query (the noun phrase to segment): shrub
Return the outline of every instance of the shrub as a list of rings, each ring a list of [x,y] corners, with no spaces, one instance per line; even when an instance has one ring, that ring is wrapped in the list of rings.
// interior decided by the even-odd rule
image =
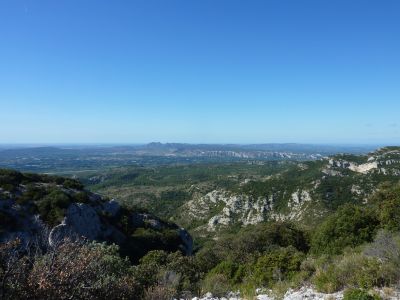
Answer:
[[[13,170],[5,169],[0,169],[0,187],[8,191],[14,191],[15,188],[20,184],[24,177],[22,173]]]
[[[53,252],[47,254],[35,261],[28,278],[28,284],[34,292],[35,298],[46,299],[65,299],[69,298],[90,299],[139,299],[139,289],[133,277],[133,272],[128,260],[121,258],[118,254],[118,247],[94,243],[83,245],[72,243],[65,243]]]
[[[372,295],[367,292],[367,291],[359,289],[349,289],[344,292],[344,296],[343,300],[381,300],[381,298],[380,297],[376,295]]]
[[[379,219],[383,227],[389,230],[394,231],[400,231],[400,184],[395,185],[395,186],[383,184],[380,190],[372,197],[371,202],[377,205]]]
[[[290,280],[300,269],[301,264],[305,257],[303,253],[298,251],[292,247],[288,247],[272,251],[261,256],[257,261],[254,266],[250,266],[253,270],[253,274],[251,276],[252,280],[260,286],[270,286],[276,282],[286,280]]]
[[[26,191],[16,199],[17,203],[21,204],[22,205],[27,204],[31,201],[38,201],[42,199],[48,192],[44,187],[38,186],[32,183],[26,185]]]
[[[153,250],[155,251],[150,251],[144,256],[140,260],[138,265],[135,270],[135,276],[142,286],[148,287],[156,284],[158,277],[158,271],[160,271],[162,267],[166,265],[167,259],[168,254],[164,251],[160,250]]]
[[[71,203],[71,200],[69,196],[63,192],[58,190],[54,190],[37,203],[38,210],[41,217],[47,224],[53,226],[61,222],[65,214],[65,211]]]
[[[152,250],[162,250],[166,251],[171,252],[177,251],[182,242],[178,234],[177,230],[171,229],[163,229],[157,230],[150,228],[137,228],[134,232],[129,238],[122,246],[123,253],[131,258],[133,263],[135,263],[142,257],[147,253]]]
[[[191,291],[197,291],[201,275],[199,271],[197,266],[196,261],[193,256],[186,256],[178,251],[173,253],[168,254],[167,261],[166,270],[166,274],[175,275],[179,279],[174,286],[179,293]],[[165,282],[165,275],[164,280]]]
[[[196,263],[199,270],[199,272],[206,273],[210,270],[214,268],[220,261],[221,259],[219,256],[216,252],[214,247],[206,246],[205,246],[198,251],[195,256]]]
[[[5,243],[0,243],[0,276],[1,280],[0,299],[29,299],[31,294],[27,284],[27,275],[29,272],[29,260],[25,257],[21,257],[21,244],[20,240],[16,240]]]
[[[217,241],[206,245],[199,252],[199,260],[210,269],[214,267],[220,262],[228,260],[243,264],[252,263],[259,256],[263,253],[278,249],[281,247],[285,248],[290,246],[305,253],[308,249],[308,240],[307,235],[293,224],[286,222],[273,222],[275,223],[259,224],[241,229],[238,233],[226,235]]]
[[[146,290],[144,296],[144,300],[166,300],[173,299],[174,296],[176,292],[174,289],[166,286],[161,285],[157,285],[151,287]]]
[[[382,286],[390,283],[393,276],[388,271],[383,268],[383,264],[375,258],[366,256],[358,253],[352,253],[337,257],[331,261],[323,263],[317,267],[317,269],[313,278],[313,282],[318,290],[331,293],[349,286],[364,288],[369,288]]]
[[[342,253],[343,249],[347,247],[354,247],[363,243],[371,241],[379,225],[379,221],[373,211],[367,208],[351,205],[344,205],[336,212],[325,220],[317,229],[313,236],[311,244],[311,251],[315,254],[338,254]]]
[[[221,274],[217,274],[213,273],[214,274],[208,274],[205,278],[202,283],[202,287],[201,289],[202,293],[210,292],[214,295],[212,296],[220,297],[224,297],[230,291],[231,287],[229,280],[225,275]]]
[[[400,238],[399,233],[392,233],[381,229],[378,233],[373,242],[369,244],[364,248],[363,253],[365,256],[374,258],[381,263],[381,267],[380,272],[385,284],[389,285],[397,283],[400,278]]]
[[[84,191],[81,191],[73,195],[73,200],[74,202],[83,203],[88,203],[89,201],[89,197],[88,193]]]
[[[85,187],[79,181],[74,179],[68,178],[63,180],[62,185],[66,188],[80,190],[81,190]]]
[[[41,254],[40,249],[32,249],[28,251],[17,241],[0,246],[0,275],[2,279],[2,288],[0,294],[0,299],[133,299],[141,299],[142,292],[133,276],[133,270],[127,259],[122,259],[118,254],[118,247],[95,243],[82,244],[67,242],[55,249],[50,249],[46,254]]]
[[[197,291],[197,285],[200,279],[200,277],[193,257],[183,256],[180,252],[168,253],[160,250],[151,251],[142,258],[140,260],[140,264],[135,269],[135,278],[146,288],[157,286],[161,286],[174,291],[177,296],[183,293],[189,294],[194,291]]]
[[[210,274],[221,274],[225,276],[229,281],[229,282],[232,286],[241,283],[245,275],[245,266],[240,264],[235,263],[231,261],[223,261],[210,271]]]
[[[234,249],[241,248],[245,250],[238,255],[242,255],[245,253],[264,252],[270,250],[272,245],[282,247],[287,247],[292,246],[300,251],[306,252],[309,248],[308,243],[308,239],[305,233],[298,228],[294,224],[287,222],[278,222],[280,221],[266,224],[260,224],[241,230],[234,241],[232,246]]]

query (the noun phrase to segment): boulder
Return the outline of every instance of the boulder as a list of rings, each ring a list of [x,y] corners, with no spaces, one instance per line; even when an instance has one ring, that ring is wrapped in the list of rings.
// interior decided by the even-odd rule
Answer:
[[[113,199],[109,201],[104,203],[103,206],[103,211],[107,214],[113,217],[117,215],[119,212],[121,208],[119,203],[114,199]]]
[[[53,245],[59,241],[63,240],[67,238],[74,240],[81,237],[86,238],[90,240],[96,240],[102,236],[102,231],[100,218],[94,208],[89,205],[81,203],[72,203],[68,208],[65,216],[63,222],[59,225],[55,226],[50,232],[49,237],[49,244]]]

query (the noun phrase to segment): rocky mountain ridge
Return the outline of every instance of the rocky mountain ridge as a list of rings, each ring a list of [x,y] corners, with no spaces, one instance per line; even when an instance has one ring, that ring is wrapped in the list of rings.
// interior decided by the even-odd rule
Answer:
[[[347,155],[337,155],[315,162],[305,162],[299,163],[276,175],[269,176],[261,180],[246,179],[240,186],[233,189],[214,189],[204,194],[195,193],[192,199],[183,205],[182,210],[186,212],[196,227],[191,229],[202,234],[214,234],[219,231],[234,226],[244,226],[270,220],[288,220],[302,222],[311,222],[327,214],[331,209],[349,201],[363,202],[378,189],[380,184],[384,182],[396,182],[400,180],[400,147],[389,147],[380,149],[363,156]],[[190,222],[186,223],[190,227]]]
[[[166,222],[148,213],[128,209],[120,205],[115,199],[107,200],[97,194],[87,191],[77,182],[67,179],[38,175],[33,180],[30,175],[8,170],[0,170],[0,243],[18,239],[25,244],[29,244],[43,238],[47,239],[50,246],[55,245],[66,239],[73,240],[84,239],[117,244],[128,251],[140,248],[141,244],[146,244],[145,235],[141,237],[142,232],[153,235],[152,246],[148,247],[144,245],[145,250],[158,249],[172,249],[180,250],[189,256],[192,252],[193,244],[191,236],[186,230],[170,222]],[[136,253],[125,253],[129,256],[136,257]],[[132,243],[137,245],[130,247]]]

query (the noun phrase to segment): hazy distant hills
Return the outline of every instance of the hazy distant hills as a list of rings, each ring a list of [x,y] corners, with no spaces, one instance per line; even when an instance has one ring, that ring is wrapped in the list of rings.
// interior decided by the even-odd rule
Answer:
[[[355,154],[366,153],[377,147],[370,146],[321,145],[287,143],[283,144],[251,144],[247,145],[231,144],[195,144],[173,143],[159,143],[156,142],[142,145],[68,145],[46,146],[41,147],[10,145],[0,148],[0,166],[19,170],[41,172],[67,172],[77,170],[91,170],[106,167],[112,167],[136,164],[143,165],[151,165],[185,163],[218,162],[253,160],[314,160],[337,153],[350,153]]]

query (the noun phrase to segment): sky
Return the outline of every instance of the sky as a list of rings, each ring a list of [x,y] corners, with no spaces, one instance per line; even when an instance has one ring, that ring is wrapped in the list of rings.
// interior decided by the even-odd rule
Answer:
[[[0,0],[0,143],[142,143],[151,141],[201,143],[258,143],[281,142],[316,143],[363,143],[400,144],[400,0],[259,0],[112,0]]]

